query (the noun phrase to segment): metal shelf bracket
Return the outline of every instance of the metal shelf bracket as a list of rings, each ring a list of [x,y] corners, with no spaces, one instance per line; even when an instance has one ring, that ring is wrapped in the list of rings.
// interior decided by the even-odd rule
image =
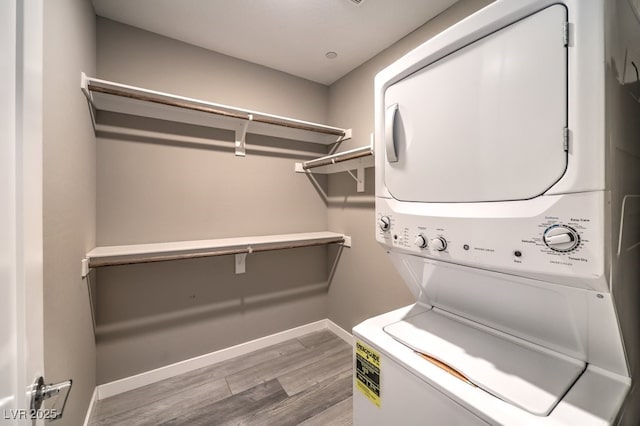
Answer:
[[[348,140],[352,138],[352,129],[345,129],[345,133],[344,136],[340,136],[336,141],[336,143],[340,143],[344,141]]]
[[[249,124],[253,119],[253,115],[248,113],[248,119],[240,124],[239,128],[235,131],[235,156],[246,156],[246,135],[248,128]]]
[[[242,274],[246,272],[246,260],[248,253],[241,253],[239,254],[235,254],[235,274]]]
[[[83,258],[81,261],[81,277],[84,279],[90,272],[89,263],[89,259],[87,258]]]
[[[356,169],[356,175],[353,174],[351,170],[347,170],[348,174],[356,181],[357,185],[357,192],[364,192],[365,190],[365,171],[364,167],[361,166]]]
[[[365,169],[369,167],[374,167],[374,162],[373,158],[374,152],[374,145],[373,134],[370,135],[370,145],[364,146],[346,151],[335,153],[301,163],[295,163],[294,169],[296,173],[305,173],[309,174],[316,173],[329,174],[327,173],[347,172],[357,182],[357,192],[361,193],[365,191]],[[350,138],[351,135],[350,128],[347,133]],[[353,170],[357,173],[354,175]]]

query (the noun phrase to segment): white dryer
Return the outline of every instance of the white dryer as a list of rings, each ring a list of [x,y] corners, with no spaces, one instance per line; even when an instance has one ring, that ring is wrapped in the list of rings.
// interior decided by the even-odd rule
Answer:
[[[640,365],[640,143],[640,4],[634,0],[499,0],[423,44],[381,72],[375,79],[376,198],[377,238],[415,296],[417,304],[366,320],[354,328],[354,420],[356,425],[463,425],[486,424],[523,425],[578,425],[639,424],[640,400],[634,391]]]

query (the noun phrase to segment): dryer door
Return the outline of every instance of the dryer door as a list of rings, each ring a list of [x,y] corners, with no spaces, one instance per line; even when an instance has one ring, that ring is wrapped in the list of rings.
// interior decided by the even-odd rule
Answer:
[[[487,36],[429,65],[388,88],[385,93],[385,129],[387,146],[395,147],[397,161],[393,163],[393,149],[385,162],[385,185],[394,198],[405,201],[434,202],[465,202],[515,200],[533,198],[543,193],[561,178],[567,166],[564,133],[567,123],[567,51],[562,31],[567,12],[563,5],[553,5]]]

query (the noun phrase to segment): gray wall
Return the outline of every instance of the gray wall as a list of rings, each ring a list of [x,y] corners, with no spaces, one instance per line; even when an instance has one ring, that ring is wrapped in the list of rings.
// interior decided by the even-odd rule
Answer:
[[[343,253],[329,291],[328,306],[328,317],[347,331],[366,318],[413,303],[414,299],[391,264],[382,247],[375,242],[375,222],[373,169],[367,169],[366,194],[355,193],[355,184],[349,175],[343,174],[331,175],[329,179],[329,207],[328,211],[329,229],[353,236],[354,247]],[[354,139],[345,143],[341,149],[353,148],[367,144],[374,127],[374,98],[373,85],[375,74],[406,53],[458,21],[491,2],[487,0],[463,0],[430,21],[330,86],[329,97],[329,123],[336,126],[353,128]]]
[[[86,285],[80,276],[80,261],[87,250],[95,246],[95,154],[96,146],[86,101],[79,88],[81,70],[90,73],[95,72],[95,16],[90,2],[85,0],[44,1],[44,79],[43,86],[44,108],[43,175],[44,243],[44,348],[46,381],[58,381],[73,378],[73,385],[64,416],[56,425],[78,425],[82,423],[95,386],[95,348],[90,310]]]
[[[325,180],[320,179],[320,192],[306,176],[294,173],[294,163],[326,154],[325,146],[248,135],[247,157],[234,157],[232,132],[113,114],[101,114],[98,122],[111,128],[97,135],[97,245],[111,245],[317,231],[327,230]],[[328,249],[322,247],[253,254],[247,258],[247,274],[234,275],[233,256],[101,269],[96,274],[98,383],[103,383],[311,322],[326,318]],[[97,73],[100,78],[201,99],[322,123],[327,122],[328,87],[105,19],[97,19]]]
[[[250,255],[246,275],[234,275],[232,257],[106,268],[96,273],[98,383],[103,383],[328,317],[347,330],[365,318],[413,302],[412,298],[374,238],[373,169],[367,170],[367,193],[356,194],[354,181],[344,173],[318,178],[318,187],[305,176],[293,174],[293,162],[317,157],[327,151],[321,146],[249,135],[247,158],[234,157],[230,132],[107,113],[99,115],[99,122],[107,127],[97,135],[97,245],[111,245],[325,230],[329,229],[353,236],[354,248],[343,250],[332,283],[327,283],[327,273],[338,255],[335,249],[316,248]],[[470,0],[459,3],[329,87],[98,17],[97,30],[97,77],[255,110],[354,129],[354,139],[344,144],[342,150],[366,144],[373,127],[373,78],[378,71],[400,56],[488,2]]]

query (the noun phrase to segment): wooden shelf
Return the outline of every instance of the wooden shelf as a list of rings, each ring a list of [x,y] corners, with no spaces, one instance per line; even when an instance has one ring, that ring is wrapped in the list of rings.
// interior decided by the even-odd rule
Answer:
[[[256,252],[287,249],[320,245],[339,244],[350,246],[350,238],[342,234],[331,232],[312,232],[308,233],[287,234],[230,238],[159,243],[97,247],[87,253],[85,261],[87,268],[96,268],[110,266],[145,263],[226,255],[245,255]]]
[[[236,131],[236,155],[244,155],[245,134],[250,133],[328,145],[350,138],[350,130],[234,107],[180,96],[89,77],[81,73],[81,88],[90,105],[95,128],[95,110],[101,110],[224,129]]]

